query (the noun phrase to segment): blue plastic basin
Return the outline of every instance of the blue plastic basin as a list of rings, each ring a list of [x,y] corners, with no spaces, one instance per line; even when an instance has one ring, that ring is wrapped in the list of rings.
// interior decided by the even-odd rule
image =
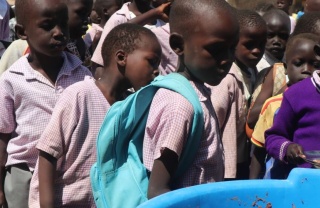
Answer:
[[[138,207],[143,208],[182,207],[220,208],[251,207],[258,207],[265,208],[271,205],[274,208],[282,207],[283,208],[298,208],[302,207],[315,208],[320,207],[320,170],[314,169],[295,168],[291,172],[287,180],[244,180],[225,182],[220,182],[195,186],[181,189],[164,194],[146,202]]]

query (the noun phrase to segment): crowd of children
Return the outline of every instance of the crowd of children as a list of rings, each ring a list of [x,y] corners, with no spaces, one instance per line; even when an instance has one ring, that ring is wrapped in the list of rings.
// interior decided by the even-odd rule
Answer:
[[[90,169],[97,159],[97,137],[108,111],[114,103],[121,101],[152,82],[160,74],[165,80],[168,74],[177,73],[186,78],[199,102],[203,113],[203,126],[201,138],[189,138],[192,132],[195,110],[187,98],[176,92],[162,87],[155,92],[147,116],[144,133],[140,159],[148,174],[149,180],[146,195],[149,199],[172,190],[212,182],[245,179],[285,179],[294,167],[313,168],[305,159],[320,159],[320,147],[317,115],[320,111],[320,56],[320,3],[315,0],[306,0],[304,15],[297,20],[288,14],[293,0],[277,0],[275,4],[267,3],[260,4],[254,9],[236,9],[224,0],[30,0],[16,0],[12,8],[6,0],[0,0],[0,208],[34,207],[96,207],[90,183]],[[186,147],[187,139],[194,139],[199,141],[195,156],[183,173],[178,178],[174,177],[183,155],[188,154]],[[10,41],[9,17],[15,17],[15,41]],[[124,194],[130,193],[129,187],[123,184]]]

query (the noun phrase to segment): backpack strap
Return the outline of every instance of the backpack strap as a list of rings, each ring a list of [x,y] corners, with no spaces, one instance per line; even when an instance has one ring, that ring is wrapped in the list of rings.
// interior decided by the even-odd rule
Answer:
[[[177,73],[172,73],[164,77],[162,76],[156,78],[154,82],[150,85],[161,88],[165,88],[176,92],[180,94],[188,100],[192,105],[194,109],[194,116],[192,124],[191,131],[189,132],[189,136],[185,145],[175,174],[173,179],[179,178],[190,166],[193,162],[199,146],[202,136],[204,125],[204,120],[203,111],[199,99],[194,89],[191,85],[189,81],[183,76]]]

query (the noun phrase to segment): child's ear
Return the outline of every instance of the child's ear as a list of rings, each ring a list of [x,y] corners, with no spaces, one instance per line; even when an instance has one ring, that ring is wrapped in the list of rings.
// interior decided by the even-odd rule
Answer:
[[[103,8],[103,10],[102,10],[104,15],[110,17],[112,15],[109,14],[109,10],[107,8]],[[101,19],[101,18],[100,17],[100,19]]]
[[[116,61],[118,65],[124,67],[126,65],[127,53],[122,50],[119,50],[115,53],[116,57]]]
[[[173,51],[179,56],[183,55],[184,51],[184,41],[183,37],[179,34],[175,33],[170,34],[169,43]]]
[[[27,39],[27,35],[25,34],[25,30],[23,25],[17,23],[15,26],[15,30],[17,35],[20,39],[25,40]]]

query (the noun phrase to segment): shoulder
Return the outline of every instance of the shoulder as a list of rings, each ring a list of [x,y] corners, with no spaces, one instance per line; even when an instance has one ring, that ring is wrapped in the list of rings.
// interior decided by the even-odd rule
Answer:
[[[312,91],[316,89],[312,82],[311,78],[307,78],[303,80],[295,84],[294,84],[288,88],[288,89],[284,94],[285,97],[297,98],[301,96],[305,96],[306,93],[310,93]]]
[[[172,113],[183,113],[187,115],[193,115],[194,110],[192,104],[184,97],[178,93],[164,88],[160,88],[156,93],[153,99],[152,103],[151,108],[155,108],[152,110],[157,110],[164,111]]]
[[[271,108],[275,106],[278,106],[278,108],[281,104],[283,98],[283,94],[278,94],[280,95],[277,95],[267,99],[264,103],[261,110],[261,114],[264,114],[266,110]]]
[[[87,79],[75,83],[66,88],[62,94],[62,96],[67,97],[86,97],[87,95],[91,95],[97,88],[95,87],[94,80],[93,78],[87,78]]]

